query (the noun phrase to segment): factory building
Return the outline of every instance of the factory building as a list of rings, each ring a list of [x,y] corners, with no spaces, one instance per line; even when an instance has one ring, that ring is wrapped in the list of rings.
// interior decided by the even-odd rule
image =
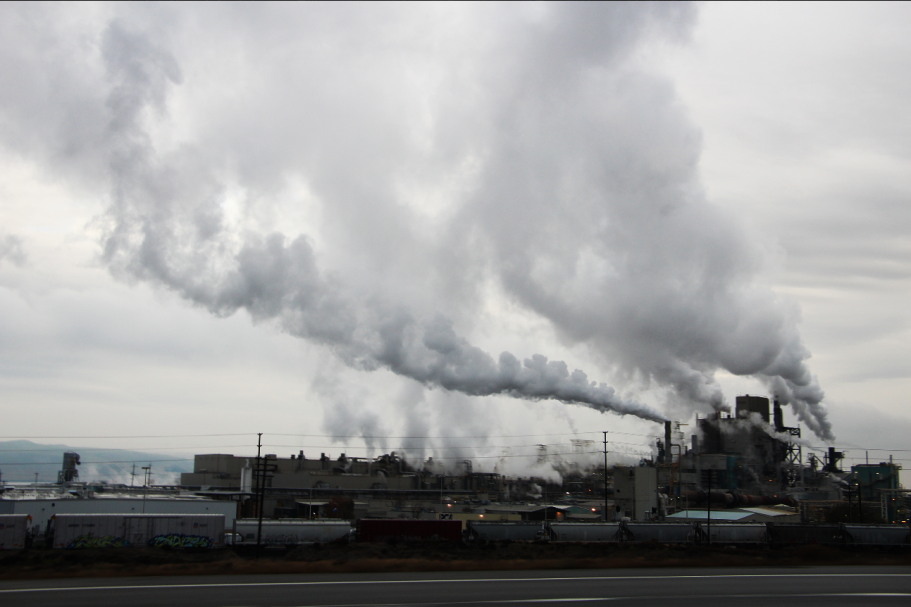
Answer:
[[[231,525],[237,516],[239,503],[236,499],[216,500],[182,491],[175,487],[131,487],[101,483],[87,483],[78,481],[79,454],[68,452],[63,454],[63,462],[56,484],[0,485],[0,515],[27,515],[31,517],[31,533],[44,533],[52,517],[59,514],[171,514],[198,515],[213,514],[225,516],[226,524]]]
[[[664,506],[666,499],[666,491],[659,490],[658,477],[658,469],[653,466],[646,465],[634,467],[615,467],[613,477],[613,501],[616,509],[609,518],[614,519],[620,517],[636,521],[653,520],[664,514]]]
[[[704,418],[697,418],[697,427],[688,446],[683,443],[682,437],[672,438],[669,423],[664,441],[659,446],[659,454],[664,453],[661,484],[668,488],[669,497],[678,498],[686,491],[705,490],[732,492],[761,496],[798,496],[816,499],[840,499],[841,493],[838,484],[844,474],[837,467],[837,459],[843,455],[832,450],[824,465],[812,454],[805,463],[799,439],[801,428],[785,426],[782,408],[777,400],[770,402],[769,398],[746,395],[736,397],[736,409],[733,415],[720,412]]]
[[[266,517],[290,518],[338,517],[343,510],[356,518],[366,517],[417,518],[422,514],[450,513],[455,503],[460,511],[499,499],[502,488],[500,474],[474,472],[470,461],[459,462],[452,470],[446,470],[430,457],[418,470],[394,452],[375,458],[350,458],[343,454],[334,459],[323,454],[317,459],[307,459],[302,451],[285,458],[269,453],[260,460],[264,470],[265,494],[263,500],[263,511]],[[258,501],[250,498],[260,486],[256,477],[257,458],[224,454],[207,454],[194,457],[194,472],[181,474],[181,486],[212,498],[233,498],[241,500],[241,515],[247,517],[258,515]]]
[[[101,492],[89,490],[61,492],[53,488],[41,487],[25,489],[6,489],[0,496],[0,514],[12,514],[31,515],[34,532],[43,533],[53,515],[65,514],[224,514],[227,525],[232,525],[239,507],[237,501],[220,501],[189,495],[170,494],[162,490],[150,491],[147,495],[111,490]]]
[[[30,514],[42,527],[53,513],[94,513],[225,514],[230,524],[235,517],[296,518],[454,518],[479,521],[491,516],[504,520],[615,520],[647,521],[679,518],[698,519],[701,511],[728,512],[732,520],[757,520],[761,517],[823,521],[852,495],[868,509],[873,503],[880,505],[883,520],[906,520],[908,492],[901,489],[897,478],[900,467],[890,463],[854,466],[849,474],[838,467],[845,455],[831,447],[823,458],[801,451],[800,428],[785,426],[781,404],[764,396],[737,396],[734,414],[717,413],[698,419],[687,440],[683,424],[666,423],[654,459],[643,459],[638,466],[584,467],[563,459],[552,466],[562,480],[550,481],[540,478],[506,478],[497,473],[474,472],[470,460],[446,467],[431,458],[414,466],[394,452],[374,458],[332,457],[305,458],[303,451],[285,457],[269,454],[262,457],[215,454],[195,455],[193,472],[181,474],[180,487],[159,489],[78,483],[79,454],[66,452],[57,485],[40,488],[0,488],[0,514]],[[543,449],[538,461],[549,461]]]

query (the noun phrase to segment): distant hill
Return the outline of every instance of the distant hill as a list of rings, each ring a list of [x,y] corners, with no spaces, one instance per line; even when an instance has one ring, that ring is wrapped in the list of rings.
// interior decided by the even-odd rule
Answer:
[[[79,454],[82,464],[77,467],[80,481],[106,481],[112,483],[131,484],[131,472],[135,463],[136,472],[135,485],[141,485],[143,478],[142,466],[152,465],[153,484],[170,484],[178,482],[180,473],[193,471],[193,454],[167,452],[157,453],[123,450],[74,447],[61,444],[40,444],[25,440],[0,441],[0,473],[3,481],[12,482],[34,481],[36,471],[40,482],[56,482],[58,472],[62,467],[63,452],[71,451]]]

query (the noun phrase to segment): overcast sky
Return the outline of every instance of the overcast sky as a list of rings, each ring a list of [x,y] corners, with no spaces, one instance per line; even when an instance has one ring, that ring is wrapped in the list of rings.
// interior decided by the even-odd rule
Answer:
[[[473,459],[480,469],[527,473],[533,460],[521,457],[543,442],[556,454],[571,451],[571,438],[596,440],[608,429],[618,460],[649,453],[663,418],[693,424],[694,416],[729,408],[738,394],[777,395],[789,404],[785,422],[802,427],[809,444],[845,448],[850,458],[911,455],[909,281],[911,44],[909,4],[607,4],[347,5],[5,4],[0,17],[0,386],[4,438],[141,450],[251,453],[256,432],[263,432],[268,452],[367,456],[405,447],[414,458]]]

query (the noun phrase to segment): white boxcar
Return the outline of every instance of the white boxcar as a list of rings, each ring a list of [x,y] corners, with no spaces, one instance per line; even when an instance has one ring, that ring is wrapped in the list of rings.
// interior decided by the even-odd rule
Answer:
[[[342,520],[321,520],[317,521],[296,519],[285,519],[281,520],[262,520],[262,545],[294,545],[332,542],[338,540],[347,540],[352,530],[350,522]],[[258,519],[236,519],[235,524],[234,544],[239,545],[253,545],[257,544]]]
[[[224,515],[165,515],[147,514],[131,515],[109,514],[60,514],[53,518],[54,539],[52,544],[53,548],[87,548],[138,547],[215,548],[223,545],[224,529]]]
[[[215,548],[223,546],[225,527],[225,517],[221,515],[201,515],[197,514],[173,515],[157,514],[153,515],[129,515],[124,517],[124,537],[134,546],[185,548]]]
[[[620,542],[620,522],[609,523],[550,523],[551,541],[579,542]]]
[[[695,535],[695,529],[693,523],[640,523],[626,522],[624,526],[626,533],[623,540],[636,542],[645,541],[656,541],[662,543],[684,543],[693,542]]]
[[[26,548],[26,540],[31,522],[31,516],[27,515],[22,515],[11,514],[7,515],[0,515],[0,550],[20,550]]]
[[[702,533],[710,535],[711,544],[763,544],[768,543],[768,535],[767,526],[763,523],[713,523],[709,526],[703,523],[701,526]]]
[[[547,537],[545,527],[542,522],[492,522],[468,521],[468,528],[471,539],[488,541],[505,540],[531,541]]]
[[[908,526],[900,525],[863,525],[845,524],[846,539],[848,544],[857,545],[874,545],[887,546],[908,545],[911,531]]]

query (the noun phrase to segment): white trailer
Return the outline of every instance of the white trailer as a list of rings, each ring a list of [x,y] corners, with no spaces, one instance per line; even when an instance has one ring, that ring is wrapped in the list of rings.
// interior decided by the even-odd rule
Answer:
[[[283,546],[320,543],[327,543],[335,541],[347,541],[352,531],[351,522],[342,520],[321,520],[317,521],[298,519],[262,520],[262,540],[261,545],[274,546]],[[237,519],[234,524],[233,541],[234,545],[256,545],[259,526],[259,519]]]
[[[31,523],[31,516],[27,515],[0,515],[0,550],[20,550],[25,548],[29,530]]]
[[[225,519],[223,515],[202,515],[188,514],[166,515],[148,514],[130,515],[108,514],[63,514],[53,517],[53,548],[161,547],[184,548],[215,548],[223,546]]]
[[[551,540],[563,542],[617,542],[621,541],[620,525],[619,521],[611,523],[550,523]]]

